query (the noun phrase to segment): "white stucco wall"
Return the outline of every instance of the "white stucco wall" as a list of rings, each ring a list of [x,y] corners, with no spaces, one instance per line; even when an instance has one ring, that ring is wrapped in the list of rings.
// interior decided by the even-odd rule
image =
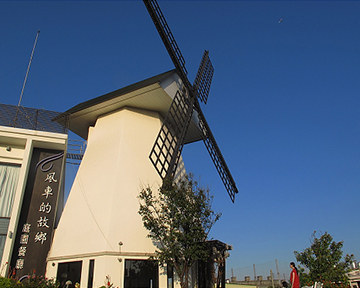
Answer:
[[[90,128],[87,148],[75,179],[56,232],[51,250],[49,254],[47,268],[47,277],[56,277],[58,263],[72,261],[83,260],[83,274],[81,280],[81,287],[87,287],[87,267],[90,259],[95,259],[94,282],[94,287],[98,287],[104,284],[105,275],[110,275],[115,287],[123,287],[124,259],[136,258],[145,260],[154,250],[151,239],[147,238],[148,231],[144,228],[141,218],[138,213],[139,205],[138,196],[142,187],[150,185],[154,191],[158,189],[162,182],[149,159],[149,155],[162,123],[157,112],[129,108],[125,108],[98,118],[95,127]],[[159,281],[164,283],[160,287],[166,286],[166,275]],[[120,247],[119,242],[123,243]]]

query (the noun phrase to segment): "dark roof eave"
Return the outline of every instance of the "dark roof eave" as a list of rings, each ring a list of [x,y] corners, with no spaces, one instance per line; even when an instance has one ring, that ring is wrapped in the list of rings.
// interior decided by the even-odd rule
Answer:
[[[71,116],[70,115],[98,104],[115,98],[130,92],[135,91],[142,88],[161,81],[162,79],[175,72],[177,70],[173,69],[173,70],[168,71],[152,77],[138,82],[125,87],[119,89],[103,95],[78,104],[75,106],[55,117],[51,120],[57,122],[60,124],[65,126],[67,117]]]

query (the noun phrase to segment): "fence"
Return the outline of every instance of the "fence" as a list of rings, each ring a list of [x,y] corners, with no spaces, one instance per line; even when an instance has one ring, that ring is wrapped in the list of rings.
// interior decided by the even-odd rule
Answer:
[[[51,121],[52,119],[60,114],[59,112],[52,111],[41,109],[27,108],[25,107],[9,105],[0,103],[0,125],[5,126],[25,129],[58,133],[67,134],[67,129],[58,123]]]

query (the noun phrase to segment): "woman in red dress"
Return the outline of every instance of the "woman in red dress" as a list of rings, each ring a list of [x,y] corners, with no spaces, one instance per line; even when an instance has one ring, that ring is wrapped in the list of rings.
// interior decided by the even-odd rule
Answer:
[[[290,278],[291,288],[300,288],[300,284],[298,275],[297,270],[297,269],[294,262],[291,262],[290,265],[290,267],[292,270],[290,274]]]

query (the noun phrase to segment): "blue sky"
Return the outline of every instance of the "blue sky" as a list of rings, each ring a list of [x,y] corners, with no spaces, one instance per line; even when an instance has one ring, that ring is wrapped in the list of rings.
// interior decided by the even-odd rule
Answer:
[[[360,197],[360,125],[359,121],[360,71],[360,1],[158,1],[186,61],[190,82],[194,79],[203,51],[208,49],[215,69],[208,104],[201,106],[240,191],[233,205],[230,200],[203,144],[195,143],[185,146],[183,154],[187,169],[198,177],[204,186],[209,186],[214,196],[214,209],[224,214],[213,229],[211,236],[234,246],[227,264],[228,276],[232,267],[239,280],[246,274],[253,277],[252,266],[254,262],[259,268],[258,275],[268,275],[270,269],[276,272],[275,259],[279,262],[280,274],[289,274],[288,262],[295,261],[293,250],[301,251],[310,245],[309,240],[313,231],[329,232],[336,241],[344,241],[343,252],[353,254],[360,261],[360,231],[358,221]],[[172,69],[173,65],[142,1],[0,1],[0,103],[17,105],[37,30],[41,30],[22,102],[23,106],[63,112],[79,103]],[[70,174],[76,170],[72,166],[68,168]]]

